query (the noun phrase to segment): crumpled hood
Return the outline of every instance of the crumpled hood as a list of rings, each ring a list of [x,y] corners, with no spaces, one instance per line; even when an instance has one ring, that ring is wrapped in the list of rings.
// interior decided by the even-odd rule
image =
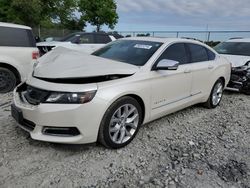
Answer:
[[[250,62],[250,57],[246,56],[232,55],[221,54],[221,56],[226,58],[228,61],[232,63],[232,67],[237,67],[244,66],[249,60]]]
[[[71,42],[65,42],[55,41],[51,41],[49,42],[40,42],[36,44],[38,47],[41,46],[54,46],[52,47],[56,46],[60,46],[72,44]]]
[[[38,64],[34,70],[33,74],[35,77],[56,79],[65,78],[81,78],[101,76],[110,75],[128,75],[133,74],[139,70],[139,67],[133,65],[120,62],[103,58],[72,50],[62,47],[58,47],[38,59]]]

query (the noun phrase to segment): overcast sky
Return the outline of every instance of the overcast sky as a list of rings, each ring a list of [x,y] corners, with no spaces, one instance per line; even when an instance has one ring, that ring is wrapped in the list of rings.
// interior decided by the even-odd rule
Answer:
[[[192,27],[199,28],[204,30],[208,26],[209,28],[228,29],[249,29],[250,25],[250,0],[117,0],[118,10],[120,18],[117,28],[124,30],[129,27],[132,29],[146,29],[151,30],[151,27],[162,29],[169,29],[177,27]]]
[[[228,30],[250,30],[250,0],[116,0],[119,17],[119,21],[115,29],[121,31],[142,30],[146,30],[150,31],[155,30],[206,30],[207,25],[209,29]]]

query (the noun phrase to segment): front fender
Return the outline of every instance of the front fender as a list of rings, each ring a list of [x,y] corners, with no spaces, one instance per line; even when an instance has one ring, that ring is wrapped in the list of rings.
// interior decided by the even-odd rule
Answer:
[[[96,96],[103,99],[107,101],[107,106],[106,111],[110,106],[110,105],[114,103],[115,101],[124,96],[131,95],[136,95],[136,96],[141,98],[144,104],[145,111],[144,118],[144,123],[148,122],[150,119],[150,115],[151,97],[150,92],[151,94],[150,86],[146,84],[140,84],[136,82],[131,82],[133,83],[121,84],[117,84],[107,87],[103,86],[106,84],[98,84],[98,90]]]

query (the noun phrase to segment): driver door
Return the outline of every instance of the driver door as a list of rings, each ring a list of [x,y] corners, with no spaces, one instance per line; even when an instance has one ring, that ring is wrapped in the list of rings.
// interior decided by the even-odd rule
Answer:
[[[190,100],[192,84],[192,66],[189,62],[189,57],[184,44],[182,43],[176,43],[167,48],[156,62],[156,66],[161,60],[173,60],[179,62],[179,66],[178,66],[177,70],[157,70],[151,71],[152,77],[153,77],[151,85],[152,96],[151,97],[151,107],[152,109],[151,118],[154,119],[158,118],[167,113],[173,112],[177,110],[187,103]]]

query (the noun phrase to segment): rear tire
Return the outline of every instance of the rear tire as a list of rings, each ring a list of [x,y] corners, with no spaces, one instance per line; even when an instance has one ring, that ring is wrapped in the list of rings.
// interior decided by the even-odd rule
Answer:
[[[6,68],[0,67],[0,93],[6,93],[12,91],[15,87],[17,83],[17,79],[14,73],[10,70]]]
[[[222,98],[223,94],[224,83],[222,79],[218,79],[214,85],[211,92],[209,97],[206,103],[204,103],[204,106],[210,109],[216,108],[220,103]]]
[[[129,144],[133,140],[137,133],[139,129],[142,122],[142,110],[140,104],[134,98],[127,96],[121,98],[116,101],[109,107],[104,116],[101,123],[99,131],[98,140],[100,143],[106,147],[116,149],[123,147]]]

